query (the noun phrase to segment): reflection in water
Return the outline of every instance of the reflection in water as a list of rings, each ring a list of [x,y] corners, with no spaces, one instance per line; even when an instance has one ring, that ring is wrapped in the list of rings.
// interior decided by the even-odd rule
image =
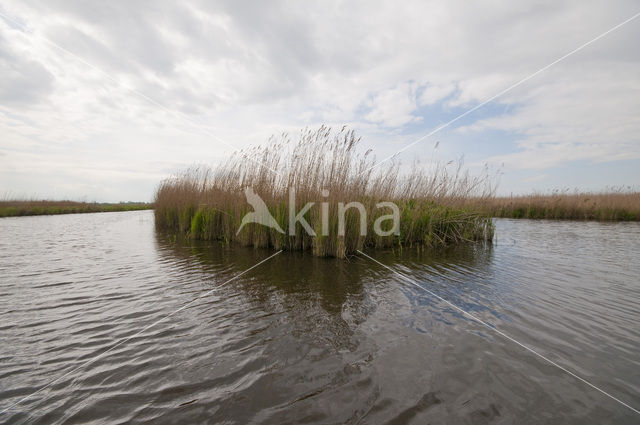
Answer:
[[[180,240],[154,232],[152,212],[0,219],[0,319],[2,371],[0,375],[0,406],[6,407],[57,378],[56,384],[1,415],[1,422],[68,423],[84,422],[189,423],[629,423],[638,418],[629,410],[463,316],[419,289],[402,283],[391,272],[358,255],[346,261],[285,252],[229,283],[224,283],[271,255],[273,251]],[[640,370],[639,287],[640,226],[633,223],[614,225],[590,223],[497,220],[498,243],[460,246],[437,252],[412,249],[370,252],[376,259],[395,268],[416,282],[545,354],[634,406],[639,405]],[[196,299],[192,304],[138,335],[141,330]],[[89,365],[84,364],[127,338],[126,342]]]
[[[351,262],[333,258],[314,258],[301,252],[286,252],[265,264],[260,270],[261,279],[242,286],[255,301],[264,303],[268,301],[265,295],[276,289],[285,293],[306,293],[308,297],[317,298],[320,304],[327,312],[339,315],[347,299],[362,294],[362,274],[370,270],[365,263]],[[223,264],[233,268],[234,272],[240,273],[265,258],[271,251],[239,247],[231,247],[216,243],[197,241],[188,241],[172,242],[164,235],[158,234],[157,241],[161,256],[174,256],[183,260],[188,270],[194,267],[193,261],[197,261],[197,267],[214,272]]]

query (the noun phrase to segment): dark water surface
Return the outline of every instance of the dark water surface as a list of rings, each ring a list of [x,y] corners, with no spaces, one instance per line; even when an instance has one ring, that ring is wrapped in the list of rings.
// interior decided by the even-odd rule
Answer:
[[[0,219],[0,410],[3,423],[240,423],[480,423],[640,423],[638,414],[465,316],[366,258],[354,257],[349,261],[316,258],[304,253],[282,253],[231,282],[223,283],[272,254],[268,251],[180,241],[155,233],[152,211]],[[603,224],[599,223],[497,220],[497,243],[461,247],[434,254],[407,249],[402,252],[369,252],[373,257],[398,269],[426,288],[461,307],[633,407],[640,408],[640,225],[636,223]],[[207,295],[179,311],[175,310],[209,291]],[[170,318],[148,327],[174,311]],[[21,399],[54,382],[26,400]]]

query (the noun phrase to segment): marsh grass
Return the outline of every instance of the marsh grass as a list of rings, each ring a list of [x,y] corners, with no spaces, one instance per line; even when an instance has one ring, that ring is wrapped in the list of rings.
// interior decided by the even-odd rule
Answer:
[[[68,201],[34,200],[5,200],[0,202],[0,217],[42,215],[50,215],[82,213],[129,211],[135,210],[152,209],[154,205],[147,203],[92,203]]]
[[[497,217],[543,219],[572,219],[610,221],[640,221],[640,192],[633,191],[629,188],[611,188],[601,192],[572,193],[567,190],[557,190],[549,194],[537,194],[507,197],[498,197],[490,199],[485,199],[475,204],[475,207],[484,210],[487,214]]]
[[[370,152],[357,151],[359,140],[352,131],[345,128],[335,131],[323,126],[316,130],[303,130],[295,142],[285,134],[278,138],[271,138],[267,144],[235,153],[229,160],[216,168],[196,167],[162,181],[157,189],[154,200],[156,225],[160,229],[182,232],[194,238],[289,250],[311,250],[315,255],[343,257],[365,247],[400,247],[415,244],[437,246],[464,241],[491,240],[493,232],[492,220],[476,209],[463,204],[470,197],[483,200],[492,196],[493,188],[487,175],[473,176],[463,171],[461,163],[453,167],[435,164],[429,171],[415,163],[409,172],[402,174],[397,161],[373,168],[375,161]],[[258,224],[247,225],[236,235],[243,216],[252,210],[246,201],[243,189],[251,187],[265,202],[270,212],[286,234]],[[399,235],[379,236],[372,230],[377,217],[392,213],[389,209],[375,207],[381,201],[396,202],[401,212]],[[308,201],[316,204],[304,216],[317,235],[311,237],[298,223],[293,236],[288,235],[288,204],[290,188],[295,191],[296,214]],[[366,210],[366,236],[360,236],[360,214],[354,207],[345,213],[345,235],[338,235],[338,202],[348,203],[354,201],[360,202]],[[322,203],[326,203],[329,227],[327,235],[322,235]],[[383,229],[388,231],[392,223],[387,222]]]

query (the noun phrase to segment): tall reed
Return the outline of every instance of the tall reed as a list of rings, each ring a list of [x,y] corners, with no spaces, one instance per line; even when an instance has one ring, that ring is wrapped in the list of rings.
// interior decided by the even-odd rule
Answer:
[[[492,220],[475,209],[464,205],[464,201],[470,197],[485,199],[492,197],[493,188],[487,175],[473,176],[463,171],[461,163],[452,169],[444,165],[437,165],[429,172],[415,163],[409,173],[401,173],[399,163],[394,161],[376,167],[371,151],[361,152],[356,149],[360,139],[344,126],[339,132],[323,126],[316,130],[303,129],[295,142],[286,133],[278,138],[272,137],[267,144],[237,152],[226,162],[214,169],[202,166],[194,167],[161,182],[155,194],[155,215],[157,228],[181,232],[196,238],[291,250],[312,250],[315,255],[343,257],[365,247],[386,247],[418,244],[436,246],[467,240],[491,240],[493,232]],[[257,224],[249,224],[236,234],[243,216],[252,210],[246,202],[244,191],[248,186],[264,200],[273,217],[285,233]],[[391,211],[375,207],[377,203],[384,201],[396,202],[401,212],[399,235],[379,236],[373,230],[375,220]],[[298,223],[293,235],[289,235],[288,208],[289,195],[292,189],[295,193],[296,212],[309,201],[316,203],[304,216],[317,235],[311,237]],[[356,208],[347,209],[345,216],[345,235],[338,233],[338,203],[361,202],[366,213],[366,236],[360,234],[360,214]],[[322,235],[322,214],[328,217],[328,234]]]

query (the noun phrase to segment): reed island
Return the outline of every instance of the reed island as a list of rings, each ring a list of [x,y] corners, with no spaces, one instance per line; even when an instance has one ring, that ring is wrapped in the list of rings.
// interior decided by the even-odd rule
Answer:
[[[163,180],[156,190],[154,204],[156,226],[159,230],[178,233],[196,239],[221,241],[225,243],[288,250],[310,250],[314,255],[344,258],[360,249],[416,246],[440,247],[467,241],[492,241],[493,225],[490,215],[468,201],[473,198],[480,205],[493,196],[493,187],[487,175],[474,176],[463,170],[462,164],[432,164],[427,168],[416,163],[407,171],[402,171],[398,161],[392,160],[377,164],[370,151],[358,150],[359,139],[354,132],[345,127],[335,131],[327,126],[312,130],[304,129],[296,139],[285,134],[270,139],[266,144],[236,152],[229,160],[214,168],[196,166]]]

